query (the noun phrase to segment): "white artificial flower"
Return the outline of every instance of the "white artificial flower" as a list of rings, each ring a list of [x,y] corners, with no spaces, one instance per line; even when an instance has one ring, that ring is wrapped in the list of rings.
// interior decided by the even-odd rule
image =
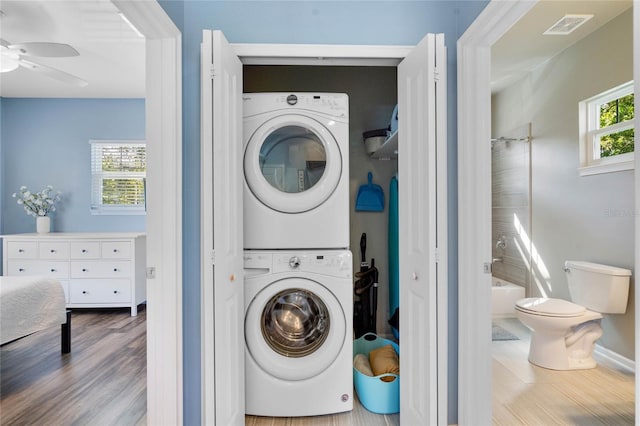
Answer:
[[[20,193],[15,193],[11,196],[16,199],[17,205],[22,205],[24,210],[28,215],[36,217],[41,216],[46,216],[51,212],[56,211],[54,204],[62,198],[60,192],[54,193],[52,185],[47,185],[44,189],[39,192],[32,192],[28,190],[26,186],[20,186]]]

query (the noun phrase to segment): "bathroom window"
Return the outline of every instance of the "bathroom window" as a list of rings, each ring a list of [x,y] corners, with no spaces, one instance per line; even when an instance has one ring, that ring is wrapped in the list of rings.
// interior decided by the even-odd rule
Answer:
[[[145,186],[146,178],[146,146],[144,141],[117,141],[91,140],[91,147],[91,214],[98,215],[145,214],[146,208],[146,190]]]
[[[634,166],[634,140],[635,136],[634,121],[634,89],[633,80],[579,103],[579,120],[581,145],[580,156],[580,172],[582,176],[626,170],[632,170]]]

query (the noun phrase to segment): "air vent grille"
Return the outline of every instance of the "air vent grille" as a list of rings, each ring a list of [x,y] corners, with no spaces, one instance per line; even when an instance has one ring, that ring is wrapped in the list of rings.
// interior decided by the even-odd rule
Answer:
[[[594,15],[590,14],[588,15],[572,14],[568,14],[559,20],[542,34],[547,35],[568,35],[593,17]]]

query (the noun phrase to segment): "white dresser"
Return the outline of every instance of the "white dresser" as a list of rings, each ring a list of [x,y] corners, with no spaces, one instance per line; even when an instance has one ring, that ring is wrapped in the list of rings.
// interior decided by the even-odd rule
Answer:
[[[39,275],[57,278],[64,287],[68,308],[125,307],[130,307],[132,316],[137,316],[137,306],[146,300],[146,235],[139,233],[48,233],[46,234],[19,234],[2,236],[3,242],[3,274],[7,276],[21,276]]]

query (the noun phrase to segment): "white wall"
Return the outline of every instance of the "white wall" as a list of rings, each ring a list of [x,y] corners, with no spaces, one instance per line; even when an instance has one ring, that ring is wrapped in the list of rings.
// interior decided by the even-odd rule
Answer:
[[[534,296],[544,294],[551,297],[570,298],[562,266],[566,259],[590,261],[633,269],[634,261],[634,171],[628,171],[579,177],[578,102],[633,79],[632,14],[631,9],[623,14],[532,72],[522,80],[494,95],[492,105],[492,135],[500,135],[523,123],[532,122],[532,220],[531,237],[540,259],[534,266],[531,289]],[[633,277],[626,314],[607,316],[603,321],[604,334],[598,343],[630,359],[634,359],[634,290]]]

